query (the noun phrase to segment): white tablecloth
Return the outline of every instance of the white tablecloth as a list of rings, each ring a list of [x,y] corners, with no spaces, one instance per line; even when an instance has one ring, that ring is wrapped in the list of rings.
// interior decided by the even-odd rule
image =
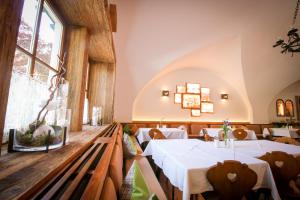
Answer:
[[[272,132],[273,132],[273,136],[286,137],[296,138],[300,138],[300,136],[295,132],[299,129],[295,129],[279,128],[271,128]],[[263,137],[265,137],[269,135],[270,135],[270,133],[268,129],[266,128],[264,128],[263,133]]]
[[[180,189],[183,193],[183,199],[186,200],[190,198],[190,194],[198,194],[207,191],[213,190],[206,177],[206,173],[209,167],[225,160],[237,160],[248,165],[251,169],[255,171],[258,176],[257,182],[254,188],[266,187],[272,189],[272,195],[275,200],[280,199],[270,167],[266,162],[241,153],[236,152],[231,149],[219,148],[215,148],[212,142],[205,142],[198,140],[193,140],[151,140],[143,154],[144,156],[151,155],[155,163],[161,168],[172,184]]]
[[[187,131],[185,130],[180,129],[176,128],[159,128],[159,129],[167,139],[187,139],[188,137]],[[136,134],[138,140],[140,144],[141,144],[146,141],[150,141],[151,139],[150,135],[149,137],[149,131],[152,129],[150,128],[139,128]]]
[[[219,128],[204,128],[206,129],[209,136],[214,137],[218,137],[218,133],[223,129]],[[245,130],[247,133],[247,137],[244,139],[249,140],[257,140],[257,138],[255,132],[256,131],[250,130]],[[231,130],[228,135],[228,136],[230,139],[234,139],[235,138],[232,133]],[[203,128],[200,132],[200,135],[204,136],[203,130]]]
[[[282,151],[292,155],[296,156],[300,155],[300,148],[299,146],[286,144],[265,140],[249,140],[247,141],[234,141],[234,151],[237,152],[253,157],[259,157],[267,153],[267,152],[278,151]]]

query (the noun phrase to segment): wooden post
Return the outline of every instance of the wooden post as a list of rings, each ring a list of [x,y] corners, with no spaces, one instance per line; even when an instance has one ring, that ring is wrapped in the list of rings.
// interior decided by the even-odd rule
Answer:
[[[91,118],[92,112],[93,105],[94,106],[102,106],[102,114],[103,120],[101,121],[105,124],[111,123],[113,120],[113,114],[114,94],[115,72],[115,64],[96,62],[91,62],[90,64],[89,79],[88,100],[89,98],[89,115]]]
[[[5,122],[6,111],[9,92],[10,83],[13,63],[14,55],[15,50],[17,41],[17,36],[20,23],[24,0],[0,0],[0,60],[0,155],[1,153],[1,147]]]
[[[68,106],[72,111],[70,131],[82,131],[83,115],[84,104],[85,86],[86,76],[87,72],[88,58],[88,53],[87,51],[89,43],[89,37],[88,33],[87,28],[83,27],[73,26],[69,28],[67,36],[67,73],[66,78],[69,82],[69,97]]]

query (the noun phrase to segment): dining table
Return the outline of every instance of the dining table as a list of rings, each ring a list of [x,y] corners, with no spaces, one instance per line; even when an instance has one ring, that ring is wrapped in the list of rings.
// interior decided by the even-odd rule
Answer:
[[[188,134],[186,130],[185,129],[175,128],[166,128],[162,127],[164,128],[158,128],[166,138],[167,139],[186,139],[188,138]],[[150,141],[151,139],[150,135],[149,137],[149,130],[150,132],[151,128],[139,128],[135,134],[140,144],[141,144],[146,141]]]
[[[271,135],[271,133],[269,132],[271,131],[272,132],[272,136],[279,137],[285,137],[296,138],[300,138],[300,135],[296,132],[300,129],[289,128],[291,129],[287,128],[270,128],[270,131],[269,130],[268,128],[264,128],[263,133],[263,137],[265,137],[269,135]]]
[[[200,130],[199,135],[202,136],[203,136],[205,131],[203,130],[206,130],[207,134],[212,137],[218,137],[219,133],[219,132],[223,130],[222,128],[203,128],[205,129]],[[247,132],[247,135],[245,139],[248,140],[257,140],[257,135],[256,137],[255,131],[247,129],[243,129]],[[228,136],[229,139],[233,139],[235,138],[232,132],[233,131],[235,130],[233,129],[229,131]]]
[[[283,151],[295,155],[295,156],[300,154],[300,148],[296,146],[284,144],[263,140],[234,141],[234,144],[229,148],[219,148],[214,146],[214,142],[206,142],[194,139],[176,139],[172,140],[151,140],[148,145],[143,154],[145,156],[151,156],[157,166],[161,168],[163,172],[174,186],[178,187],[183,193],[182,198],[185,200],[190,199],[190,194],[199,194],[208,191],[212,191],[213,188],[206,178],[206,173],[209,168],[215,165],[219,162],[223,162],[226,160],[235,160],[248,165],[257,175],[257,182],[253,189],[264,188],[270,188],[273,199],[280,199],[279,195],[269,164],[262,160],[258,159],[258,157],[263,155],[267,152],[276,151]]]

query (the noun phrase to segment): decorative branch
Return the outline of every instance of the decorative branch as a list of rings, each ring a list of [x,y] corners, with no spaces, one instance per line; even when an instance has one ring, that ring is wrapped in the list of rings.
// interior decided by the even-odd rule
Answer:
[[[48,111],[46,111],[42,118],[42,120],[40,120],[42,114],[53,99],[57,90],[58,89],[64,76],[66,72],[65,66],[64,68],[65,62],[66,54],[65,52],[62,60],[58,55],[59,63],[58,72],[54,75],[52,77],[50,81],[51,83],[50,88],[49,86],[48,90],[50,93],[49,99],[48,99],[46,103],[43,107],[38,114],[35,124],[38,128],[45,120],[46,116],[48,113]]]

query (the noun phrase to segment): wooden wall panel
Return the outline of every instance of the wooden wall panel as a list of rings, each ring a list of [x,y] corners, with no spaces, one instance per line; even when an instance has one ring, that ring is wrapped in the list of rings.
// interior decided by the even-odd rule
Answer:
[[[71,124],[71,128],[70,126],[71,131],[82,131],[84,101],[86,74],[87,73],[88,57],[88,53],[89,37],[88,33],[87,28],[74,26],[68,28],[67,39],[67,74],[66,78],[69,82],[69,97],[68,106],[72,111]]]
[[[111,27],[111,31],[113,32],[117,32],[117,12],[116,5],[114,4],[110,4],[109,7],[109,16]]]
[[[115,72],[115,66],[114,64],[95,62],[91,62],[90,64],[89,79],[89,90],[88,94],[89,104],[89,116],[91,120],[92,114],[92,108],[95,106],[101,106],[102,108],[102,113],[103,123],[108,124],[106,123],[111,123],[113,120],[113,110],[114,94]]]
[[[102,62],[115,63],[115,57],[112,44],[113,37],[112,37],[109,18],[109,13],[106,12],[107,1],[105,7],[105,1],[103,0],[51,0],[59,10],[65,19],[69,24],[82,26],[86,27],[89,31],[90,35],[90,44],[88,49],[89,53],[89,57],[98,62]]]
[[[21,16],[24,0],[0,0],[0,154],[1,152],[1,148],[6,112],[8,96],[13,63],[15,48],[16,48],[17,36],[20,23]]]

